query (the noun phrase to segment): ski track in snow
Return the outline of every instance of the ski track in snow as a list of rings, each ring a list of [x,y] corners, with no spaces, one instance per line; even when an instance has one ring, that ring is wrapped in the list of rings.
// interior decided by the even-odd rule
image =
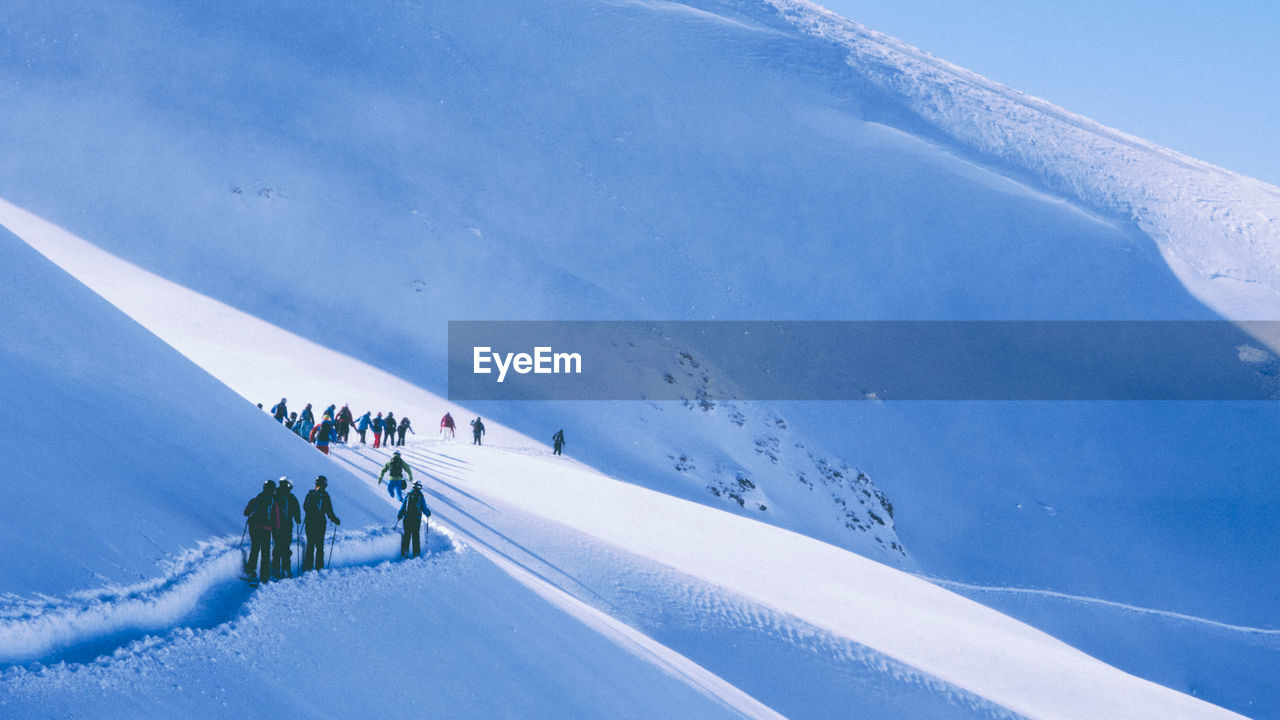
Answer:
[[[214,628],[236,618],[254,590],[242,577],[243,554],[248,552],[247,537],[242,547],[235,537],[211,541],[175,560],[165,576],[125,588],[109,588],[81,593],[66,599],[50,598],[29,599],[10,595],[0,601],[0,668],[30,663],[86,662],[152,636],[165,635],[178,630]],[[326,558],[326,571],[377,565],[398,557],[400,533],[384,528],[339,533],[333,544],[333,557]],[[446,532],[428,533],[427,556],[455,550],[454,538]],[[302,558],[295,552],[295,568]]]
[[[990,586],[971,584],[922,575],[916,575],[922,579],[945,588],[969,592],[1044,597],[1076,603],[1100,606],[1135,613],[1160,617],[1198,624],[1229,631],[1248,634],[1280,638],[1280,629],[1261,628],[1232,624],[1172,611],[1143,607],[1099,598],[1076,595],[1055,591],[1012,587]]]

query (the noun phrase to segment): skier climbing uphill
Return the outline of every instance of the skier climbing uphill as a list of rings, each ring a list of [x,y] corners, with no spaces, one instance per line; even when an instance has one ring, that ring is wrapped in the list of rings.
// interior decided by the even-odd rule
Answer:
[[[272,541],[273,545],[272,562],[272,573],[274,578],[292,577],[292,541],[295,525],[301,524],[301,514],[298,500],[292,492],[291,482],[285,477],[281,477],[278,483],[269,519],[272,526]]]
[[[334,513],[330,496],[327,492],[327,479],[323,474],[315,479],[315,487],[307,493],[303,505],[305,516],[304,526],[306,537],[306,545],[301,570],[304,571],[324,569],[325,564],[324,545],[327,526],[326,520],[330,521],[336,526],[340,525],[340,520]]]
[[[432,515],[427,506],[420,482],[414,482],[413,489],[403,500],[397,519],[403,520],[403,525],[401,551],[401,558],[409,557],[410,545],[412,545],[412,557],[417,558],[421,553],[421,542],[419,532],[423,519]]]
[[[251,549],[244,567],[245,575],[254,580],[265,582],[271,578],[271,547],[272,527],[270,521],[270,513],[276,488],[275,481],[267,480],[264,484],[261,493],[250,500],[244,509],[251,541]]]
[[[384,465],[378,480],[379,484],[383,482],[383,477],[389,473],[388,488],[389,495],[403,501],[405,496],[403,492],[407,484],[403,474],[408,473],[408,479],[412,481],[412,469],[403,459],[399,451],[395,451],[390,461]]]

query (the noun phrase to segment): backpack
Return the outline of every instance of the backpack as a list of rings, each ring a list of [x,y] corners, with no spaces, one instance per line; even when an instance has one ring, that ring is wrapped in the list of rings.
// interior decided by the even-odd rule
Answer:
[[[321,511],[321,504],[322,497],[317,489],[309,491],[304,501],[303,507],[307,516],[318,515]]]
[[[422,492],[418,490],[412,490],[406,497],[405,514],[405,519],[419,520],[423,516],[422,509],[425,505]]]
[[[256,526],[268,525],[270,521],[271,505],[273,504],[270,496],[265,498],[260,493],[253,501],[253,507],[249,519],[250,524]]]

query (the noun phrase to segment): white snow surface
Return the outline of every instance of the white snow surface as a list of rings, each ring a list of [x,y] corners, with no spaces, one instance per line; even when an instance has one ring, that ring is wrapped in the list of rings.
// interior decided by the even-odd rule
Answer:
[[[722,405],[709,412],[634,404],[560,403],[458,407],[441,399],[447,319],[1277,319],[1276,189],[1180,156],[989,82],[805,3],[707,0],[685,3],[577,0],[240,6],[124,0],[108,8],[61,2],[10,2],[0,12],[1,195],[145,270],[141,272],[5,203],[2,223],[187,355],[186,362],[28,252],[6,247],[0,366],[17,421],[42,427],[4,456],[19,521],[0,530],[44,564],[2,559],[9,661],[71,662],[67,667],[6,672],[0,700],[30,716],[73,694],[89,709],[97,686],[115,688],[106,712],[123,716],[134,674],[149,676],[144,700],[181,708],[199,694],[214,716],[270,699],[308,715],[316,700],[264,681],[238,700],[212,692],[276,667],[236,622],[284,618],[295,603],[320,614],[362,577],[376,590],[352,609],[352,635],[380,616],[373,595],[407,566],[377,564],[394,550],[376,494],[338,498],[357,563],[333,571],[339,589],[309,604],[282,586],[249,601],[229,573],[242,502],[265,477],[331,472],[343,493],[378,457],[319,457],[254,411],[250,402],[340,403],[412,416],[421,463],[449,465],[427,441],[446,408],[460,421],[484,413],[495,447],[536,455],[553,428],[565,426],[571,453],[609,477],[769,523],[921,574],[1034,625],[1126,671],[1256,717],[1280,717],[1275,564],[1279,414],[1273,404],[1055,403]],[[528,583],[496,593],[554,632],[576,633],[583,621],[634,648],[627,624],[664,647],[608,655],[614,681],[635,670],[647,679],[618,693],[693,693],[737,712],[805,717],[987,717],[1011,712],[999,702],[1054,695],[1018,687],[998,702],[907,663],[840,630],[765,604],[791,598],[736,592],[652,558],[658,548],[611,545],[586,521],[567,524],[478,491],[470,498],[434,488],[465,548],[499,547],[533,572],[486,554]],[[84,488],[62,519],[86,532],[82,552],[60,553],[43,521],[51,471]],[[819,464],[871,479],[897,511],[878,526],[852,489],[795,482]],[[188,659],[208,650],[226,668],[196,690],[162,665],[190,639]],[[545,713],[573,692],[518,662],[510,694],[543,693],[529,714]],[[471,680],[514,649],[489,637],[467,646],[460,674]],[[371,679],[374,665],[334,654],[326,700],[343,709],[342,673]],[[166,495],[173,472],[195,480],[189,501]],[[384,609],[400,619],[449,599],[442,596]],[[107,416],[137,431],[134,443],[100,430]],[[724,493],[743,472],[756,484],[738,503]],[[76,664],[145,637],[115,662]],[[417,658],[415,646],[391,643],[392,664]],[[597,696],[574,714],[616,714]],[[188,287],[216,299],[187,312]],[[70,432],[59,440],[46,416],[54,407]],[[474,704],[462,714],[503,715],[501,706]],[[548,656],[568,662],[573,644],[551,644]],[[704,553],[734,557],[735,547],[718,542]],[[251,402],[216,387],[206,370]]]
[[[626,595],[658,596],[694,578],[743,613],[771,613],[806,633],[853,644],[883,658],[885,672],[954,701],[956,714],[970,707],[1034,718],[1213,718],[1235,714],[1117,670],[1037,630],[913,576],[808,537],[612,479],[575,462],[549,456],[547,449],[493,422],[487,448],[436,439],[415,441],[405,450],[436,505],[436,523],[473,540],[473,546],[529,588],[588,625],[615,629],[618,621],[572,597],[569,587],[594,596],[604,609],[618,607],[592,582],[642,568],[644,581],[625,587]],[[203,367],[230,367],[228,385],[249,396],[287,384],[386,399],[415,414],[447,407],[466,418],[467,412],[428,392],[82,245],[81,240],[8,206],[4,221],[77,271],[84,280]],[[276,621],[273,600],[281,595],[306,609],[327,597],[342,597],[371,658],[378,653],[361,614],[373,606],[348,584],[365,581],[378,589],[376,603],[404,597],[403,582],[427,583],[435,601],[414,614],[396,614],[391,633],[402,623],[416,624],[467,596],[435,573],[421,582],[404,576],[423,572],[415,562],[407,569],[312,577],[254,599],[240,621],[129,649],[89,669],[65,669],[39,674],[11,670],[0,698],[21,708],[34,707],[58,687],[70,686],[74,703],[87,679],[114,686],[113,677],[154,661],[165,670],[145,673],[140,695],[163,706],[172,673],[205,653],[242,667],[245,653],[237,648],[258,626]],[[683,658],[679,645],[700,666],[723,664],[732,647],[700,648],[687,638],[665,647],[646,640],[644,655],[672,658],[696,691],[744,714],[769,715],[767,707]],[[381,492],[375,479],[389,452],[353,446],[335,450],[334,462],[365,478],[371,496]],[[561,552],[567,543],[578,558],[596,558],[592,574],[566,572],[544,557]],[[40,618],[19,617],[0,636],[0,649],[20,658],[22,629]],[[538,679],[539,697],[563,692],[571,703],[586,703],[587,684],[553,685]],[[490,589],[505,582],[487,570],[480,577],[464,576],[461,583],[497,602]],[[509,623],[543,618],[549,610],[512,610],[510,600],[500,610]],[[490,633],[499,618],[469,609],[464,620]],[[465,715],[490,712],[488,704],[453,701],[452,708]],[[454,657],[478,648],[465,644],[437,649]],[[687,711],[666,686],[659,699]],[[278,679],[288,687],[310,682],[295,675]],[[282,363],[279,358],[306,356],[307,363]],[[612,690],[600,702],[625,701]],[[250,347],[269,347],[279,354],[251,352]],[[432,559],[432,569],[459,561]],[[574,673],[561,665],[558,683]],[[271,662],[271,657],[254,656],[251,663]],[[590,716],[606,706],[584,706]],[[54,627],[65,627],[56,609]],[[428,628],[442,635],[435,619]],[[449,548],[436,543],[433,555]]]

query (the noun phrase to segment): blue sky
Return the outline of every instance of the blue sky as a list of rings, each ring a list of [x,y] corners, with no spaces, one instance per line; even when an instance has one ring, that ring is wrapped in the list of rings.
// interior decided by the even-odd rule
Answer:
[[[853,20],[992,79],[1113,127],[1212,163],[1280,185],[1280,120],[1280,3],[1273,0],[1221,0],[1217,2],[1080,0],[1069,2],[1013,0],[817,0],[821,4]]]

